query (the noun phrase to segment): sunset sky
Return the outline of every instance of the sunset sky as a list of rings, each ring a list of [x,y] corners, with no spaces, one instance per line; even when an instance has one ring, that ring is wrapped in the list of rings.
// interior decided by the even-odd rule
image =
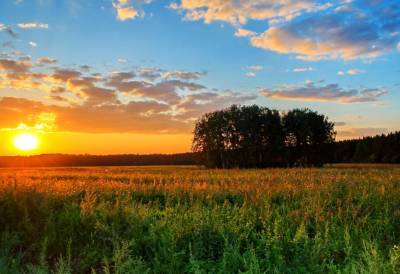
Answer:
[[[23,154],[13,144],[16,135],[28,132],[38,139],[38,147],[28,153],[80,153],[103,154],[132,153],[164,153],[185,152],[190,150],[194,121],[202,114],[234,104],[257,104],[282,111],[307,107],[327,115],[335,123],[339,140],[400,130],[400,2],[396,0],[358,0],[328,1],[298,0],[177,0],[173,1],[141,0],[1,0],[0,6],[0,155]]]

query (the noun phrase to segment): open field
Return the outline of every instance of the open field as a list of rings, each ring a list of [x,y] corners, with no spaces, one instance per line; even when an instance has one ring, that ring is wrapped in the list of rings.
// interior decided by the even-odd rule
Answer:
[[[400,271],[400,168],[395,166],[342,166],[319,169],[214,170],[207,170],[194,167],[148,167],[0,169],[0,273],[239,273],[395,273]]]

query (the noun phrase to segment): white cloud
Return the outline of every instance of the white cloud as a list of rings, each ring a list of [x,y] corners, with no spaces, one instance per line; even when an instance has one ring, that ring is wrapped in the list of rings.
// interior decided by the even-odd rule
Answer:
[[[348,74],[346,75],[350,75],[353,76],[358,75],[364,72],[364,71],[357,69],[350,69],[346,71],[340,70],[338,71],[337,74],[342,76]]]
[[[256,35],[257,33],[253,31],[248,30],[243,28],[238,28],[235,33],[235,36],[238,37],[251,37]]]
[[[18,27],[24,29],[48,29],[50,25],[43,23],[31,22],[33,23],[21,23],[17,24]]]
[[[313,71],[315,70],[311,67],[301,67],[297,68],[295,68],[294,67],[293,72],[299,73],[300,72],[306,72]]]
[[[347,71],[347,74],[352,75],[357,75],[362,73],[362,71],[357,69],[351,69]]]
[[[144,4],[149,4],[153,1],[151,0],[139,0],[135,1],[136,6],[134,6],[131,0],[113,0],[113,6],[117,14],[117,19],[121,21],[132,20],[136,18],[136,17],[140,17],[144,16],[144,12],[140,10],[136,7],[137,5]]]
[[[37,43],[32,41],[31,42],[30,40],[29,45],[34,48],[37,47]]]
[[[117,12],[117,18],[121,21],[130,20],[128,19],[133,19],[138,16],[138,12],[132,7],[115,7]]]

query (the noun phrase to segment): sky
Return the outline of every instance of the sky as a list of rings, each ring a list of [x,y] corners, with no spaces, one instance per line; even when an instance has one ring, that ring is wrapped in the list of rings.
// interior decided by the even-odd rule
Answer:
[[[400,130],[400,2],[396,0],[350,0],[332,1],[298,0],[53,0],[1,0],[0,5],[0,141],[0,155],[51,153],[108,154],[131,153],[173,153],[190,151],[194,124],[202,114],[236,104],[246,105],[255,104],[284,112],[294,108],[309,108],[325,115],[336,124],[337,139],[348,139]],[[23,152],[14,146],[13,141],[20,133],[30,133],[38,139],[39,144],[33,151]]]

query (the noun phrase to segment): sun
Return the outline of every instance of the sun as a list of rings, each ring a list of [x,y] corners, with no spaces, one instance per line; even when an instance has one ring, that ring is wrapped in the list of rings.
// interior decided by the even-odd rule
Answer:
[[[14,146],[18,149],[22,151],[28,151],[36,149],[38,146],[38,138],[35,136],[29,133],[20,133],[22,134],[18,134],[14,139]]]

